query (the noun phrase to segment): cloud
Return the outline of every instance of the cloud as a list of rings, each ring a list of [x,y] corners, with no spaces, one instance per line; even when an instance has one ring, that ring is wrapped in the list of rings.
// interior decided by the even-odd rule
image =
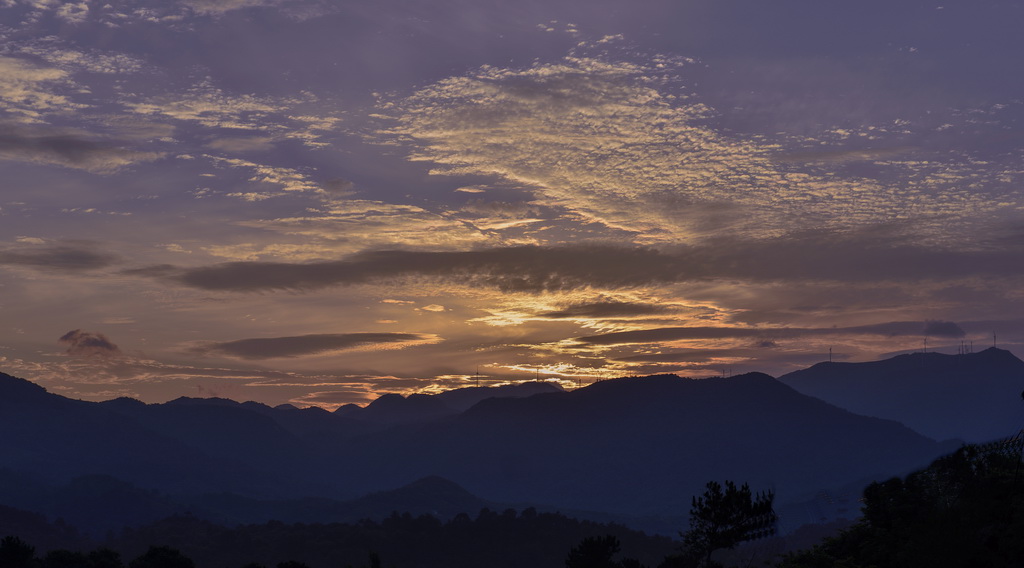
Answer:
[[[0,249],[0,265],[10,265],[66,271],[77,271],[94,270],[108,267],[118,262],[118,258],[112,255],[100,253],[89,250],[67,246],[40,246],[11,249]]]
[[[598,318],[662,314],[668,311],[668,307],[651,304],[613,301],[599,302],[573,305],[559,310],[541,313],[537,315],[547,318],[558,319],[585,318]]]
[[[619,287],[636,286],[655,280],[669,281],[677,275],[670,259],[655,250],[604,246],[586,246],[554,248],[523,246],[460,252],[370,251],[352,255],[344,260],[299,264],[263,262],[234,262],[205,267],[181,269],[168,266],[150,267],[126,271],[126,273],[168,279],[187,286],[209,290],[254,291],[281,289],[309,290],[340,285],[349,285],[414,276],[430,276],[461,280],[469,284],[495,287],[504,291],[538,292],[573,289],[595,285]]]
[[[282,190],[290,192],[315,192],[320,189],[318,185],[301,172],[292,168],[271,166],[235,158],[224,158],[213,156],[206,156],[219,166],[223,167],[252,169],[253,173],[249,179],[250,182],[280,186]]]
[[[59,342],[67,344],[66,354],[77,357],[121,357],[122,353],[119,348],[100,332],[88,332],[77,329],[68,332],[59,338]]]
[[[342,334],[314,334],[298,336],[267,338],[255,338],[208,344],[197,347],[193,351],[204,354],[214,354],[247,359],[264,359],[297,357],[371,346],[392,348],[424,343],[436,340],[432,337],[418,334],[402,333],[346,333]]]
[[[486,66],[466,75],[438,81],[405,98],[384,103],[382,113],[396,122],[378,133],[384,141],[407,144],[411,160],[431,163],[433,174],[483,177],[533,192],[537,204],[567,210],[582,220],[629,232],[634,242],[652,244],[689,242],[726,231],[748,237],[771,237],[796,228],[823,227],[841,229],[871,226],[899,216],[915,221],[909,235],[921,242],[976,241],[975,220],[1014,216],[1022,201],[1013,188],[1020,184],[1020,159],[989,162],[931,148],[911,153],[907,131],[922,139],[933,133],[926,127],[901,120],[866,125],[849,140],[830,135],[835,126],[817,124],[816,132],[742,136],[743,127],[727,130],[719,125],[746,111],[728,106],[716,111],[680,84],[686,78],[696,82],[700,67],[685,59],[630,53],[622,47],[602,46],[602,55],[586,55],[597,51],[584,45],[560,61],[518,69]],[[767,101],[754,100],[735,105],[763,109]]]
[[[889,337],[934,335],[946,337],[962,337],[966,334],[956,323],[931,321],[927,322],[916,322],[904,321],[845,327],[814,328],[726,327],[671,327],[610,333],[580,337],[575,341],[591,345],[614,345],[667,342],[672,341],[710,339],[742,339],[753,338],[771,342],[776,339],[815,336],[847,335],[851,336],[862,335]]]
[[[182,4],[189,7],[197,14],[218,16],[231,11],[249,8],[260,7],[275,7],[288,4],[290,0],[181,0]]]
[[[0,136],[0,159],[14,160],[56,165],[99,173],[111,173],[131,164],[144,161],[151,161],[161,157],[162,153],[131,150],[75,131],[64,131],[47,128],[29,128],[8,124],[0,125],[4,132]]]
[[[281,102],[268,98],[262,98],[251,95],[231,96],[207,81],[195,85],[183,94],[170,94],[154,97],[142,102],[126,102],[124,106],[136,113],[151,116],[160,116],[183,121],[191,121],[207,127],[226,128],[255,131],[267,130],[269,116],[286,108]]]
[[[953,322],[941,321],[928,321],[925,326],[924,335],[935,337],[961,338],[966,336],[966,332],[957,324]]]
[[[238,153],[257,152],[261,152],[269,150],[273,147],[273,140],[268,137],[228,137],[215,139],[207,144],[209,148],[233,154]]]
[[[277,257],[292,260],[312,260],[334,257],[367,249],[398,248],[410,247],[443,249],[468,248],[490,241],[495,242],[493,238],[461,222],[416,206],[347,198],[333,200],[322,209],[309,211],[301,217],[292,217],[239,221],[238,225],[286,235],[293,242],[264,245],[253,243],[237,245],[213,245],[203,248],[210,254],[232,260],[253,260]],[[341,198],[351,185],[342,180],[322,184],[325,192],[332,198]]]
[[[82,105],[76,104],[65,96],[54,92],[54,87],[68,82],[68,73],[60,69],[39,67],[25,60],[6,56],[0,56],[0,111],[6,111],[7,117],[22,123],[39,122],[43,113],[60,110],[82,109]]]
[[[280,289],[309,290],[333,286],[362,284],[419,276],[457,280],[470,285],[494,287],[504,291],[539,292],[587,288],[626,288],[652,284],[735,279],[760,282],[835,281],[855,284],[963,279],[965,275],[1024,276],[1024,267],[1016,250],[941,250],[901,244],[899,240],[887,239],[880,228],[875,234],[842,234],[821,231],[800,233],[767,240],[715,239],[702,245],[662,250],[646,247],[619,247],[607,245],[582,245],[557,247],[523,246],[452,252],[389,250],[359,252],[342,260],[301,263],[263,262],[234,262],[196,268],[152,267],[127,271],[136,275],[161,277],[187,286],[210,290],[255,291]]]
[[[667,353],[648,353],[615,358],[613,361],[633,363],[704,363],[717,358],[728,357],[744,357],[744,350],[734,349],[688,349],[686,350],[677,350]]]

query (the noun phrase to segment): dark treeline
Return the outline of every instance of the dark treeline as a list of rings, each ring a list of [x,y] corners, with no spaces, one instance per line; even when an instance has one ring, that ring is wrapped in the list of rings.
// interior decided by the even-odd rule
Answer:
[[[483,508],[476,517],[461,514],[446,522],[424,515],[395,514],[381,521],[364,520],[357,523],[289,524],[277,522],[228,528],[190,516],[175,516],[153,524],[127,530],[96,547],[119,552],[126,567],[156,546],[178,551],[198,567],[239,568],[253,564],[270,567],[285,563],[300,563],[310,568],[359,568],[372,565],[371,556],[384,568],[449,568],[486,566],[496,568],[546,567],[563,568],[568,550],[588,537],[612,535],[629,555],[652,567],[677,550],[678,543],[666,537],[650,536],[617,524],[603,524],[573,519],[557,513],[539,513],[532,509],[497,512]],[[34,563],[25,567],[5,566],[0,559],[0,568],[73,568],[43,562],[52,551],[36,553]],[[76,548],[76,552],[88,552],[87,548]],[[90,568],[90,564],[82,563],[80,568]]]
[[[0,545],[0,568],[190,568],[193,564],[201,568],[449,568],[486,566],[493,568],[693,568],[761,564],[768,558],[735,548],[746,541],[765,542],[778,553],[782,549],[759,537],[771,534],[770,496],[754,495],[745,487],[711,482],[703,496],[695,497],[691,523],[681,541],[649,536],[620,525],[581,521],[552,513],[483,510],[474,518],[462,513],[446,523],[433,517],[397,513],[381,521],[326,524],[286,524],[277,522],[228,528],[190,516],[174,516],[160,522],[125,531],[94,549],[36,551],[25,541],[8,536]],[[1021,462],[1022,437],[1005,442],[966,446],[905,477],[871,484],[863,491],[863,517],[845,530],[809,549],[773,558],[777,568],[962,567],[1010,568],[1024,566],[1024,469]],[[49,525],[32,515],[19,517],[39,538],[80,544],[83,539],[67,526]]]

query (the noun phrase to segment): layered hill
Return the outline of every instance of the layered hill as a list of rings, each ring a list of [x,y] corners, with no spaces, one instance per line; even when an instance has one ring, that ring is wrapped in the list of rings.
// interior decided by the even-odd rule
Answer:
[[[802,498],[818,490],[886,476],[922,465],[946,449],[898,423],[856,415],[799,393],[766,375],[756,373],[724,379],[691,380],[669,375],[604,381],[572,392],[544,394],[518,399],[489,399],[453,419],[413,429],[395,430],[344,445],[344,459],[361,465],[338,473],[348,486],[393,486],[430,473],[454,480],[472,492],[499,501],[543,503],[568,509],[607,511],[635,515],[686,515],[692,495],[698,494],[709,479],[743,480],[763,489],[775,488],[782,499]]]
[[[881,361],[857,363],[826,362],[782,376],[779,380],[799,391],[859,414],[896,420],[927,436],[937,440],[958,439],[970,442],[982,442],[1011,436],[1024,427],[1024,402],[1020,399],[1024,384],[1024,362],[1008,351],[992,347],[977,353],[950,355],[935,353],[920,353],[901,355]]]
[[[108,475],[175,496],[174,503],[190,502],[241,522],[249,511],[293,511],[296,517],[344,514],[335,504],[295,501],[302,498],[349,500],[348,509],[360,509],[357,497],[440,476],[491,502],[607,513],[623,517],[671,517],[676,524],[707,481],[729,479],[750,483],[756,489],[776,489],[780,501],[804,499],[818,491],[895,475],[923,465],[950,449],[893,421],[856,415],[801,393],[764,374],[753,373],[725,379],[688,380],[671,375],[609,380],[567,393],[558,389],[526,396],[484,398],[461,412],[453,405],[434,419],[421,414],[415,421],[398,420],[391,412],[330,413],[317,409],[276,408],[221,399],[185,399],[150,405],[126,399],[97,403],[70,400],[11,376],[0,376],[0,430],[14,434],[0,437],[0,468],[66,481],[79,476]],[[412,397],[411,405],[428,408],[443,397],[426,402]],[[384,409],[407,403],[391,396]],[[458,394],[470,400],[487,391]],[[293,503],[284,510],[269,501]],[[393,498],[396,510],[404,497]],[[449,487],[440,493],[457,496]]]

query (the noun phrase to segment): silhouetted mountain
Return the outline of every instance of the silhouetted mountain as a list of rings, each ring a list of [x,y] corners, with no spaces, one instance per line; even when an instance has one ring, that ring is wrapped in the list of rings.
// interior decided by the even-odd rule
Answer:
[[[458,412],[463,412],[479,402],[491,398],[522,398],[544,393],[563,392],[562,388],[556,384],[542,381],[529,382],[491,387],[468,387],[446,391],[433,395]]]
[[[454,483],[435,476],[421,479],[397,489],[369,494],[347,502],[325,498],[273,500],[255,498],[228,492],[194,495],[171,495],[148,489],[106,475],[90,475],[76,478],[63,485],[47,485],[32,476],[0,469],[0,503],[52,519],[61,519],[95,538],[114,530],[151,523],[173,515],[187,514],[227,526],[268,522],[274,520],[291,523],[355,522],[364,519],[382,520],[396,511],[417,515],[428,514],[444,521],[461,513],[474,512],[486,507],[503,509],[509,506],[480,499]]]
[[[0,425],[9,436],[0,437],[0,466],[44,476],[59,472],[62,482],[86,475],[110,475],[174,497],[207,495],[189,502],[197,512],[240,522],[261,511],[277,514],[344,514],[333,500],[348,500],[434,476],[445,477],[484,499],[513,504],[670,519],[660,530],[676,531],[689,509],[691,495],[700,493],[708,479],[742,480],[757,488],[777,488],[781,501],[809,499],[816,491],[893,475],[928,462],[946,449],[894,422],[855,415],[799,393],[766,375],[754,373],[727,379],[694,380],[663,376],[605,381],[571,392],[547,392],[521,398],[490,397],[458,414],[436,396],[383,397],[363,410],[369,419],[218,399],[180,399],[163,404],[144,404],[125,399],[96,403],[69,400],[8,376],[0,386]],[[452,396],[464,404],[473,397],[460,393]]]
[[[407,397],[397,394],[385,394],[366,406],[361,413],[350,415],[358,419],[386,425],[403,424],[426,421],[456,414],[456,412],[434,396],[419,394],[412,394]]]
[[[496,398],[483,401],[455,418],[417,428],[393,431],[345,444],[344,460],[362,465],[344,472],[341,479],[348,487],[394,486],[431,473],[456,481],[473,493],[506,502],[539,503],[568,509],[606,511],[637,515],[686,515],[692,497],[711,479],[740,479],[756,487],[777,489],[781,499],[806,499],[819,490],[892,475],[926,463],[946,448],[894,422],[858,416],[799,393],[768,376],[756,373],[725,379],[689,380],[670,375],[605,381],[575,391],[543,394],[521,399]]]
[[[49,393],[32,383],[3,374],[0,381],[0,467],[32,473],[52,482],[64,482],[85,474],[106,474],[150,486],[179,491],[210,490],[219,487],[249,487],[250,482],[261,481],[262,474],[219,456],[205,453],[147,428],[137,421],[95,403],[73,400]]]
[[[156,491],[139,488],[133,484],[107,475],[89,475],[76,478],[64,484],[48,484],[31,475],[4,470],[0,474],[0,503],[45,516],[50,519],[62,519],[82,532],[95,538],[103,535],[112,530],[153,522],[171,515],[188,512],[190,507]]]
[[[992,347],[978,353],[958,355],[923,353],[900,355],[887,360],[859,363],[826,362],[782,376],[779,380],[804,393],[860,414],[900,421],[920,433],[938,440],[957,439],[973,442],[987,441],[1012,435],[1024,426],[1024,404],[1021,400],[1021,392],[1024,388],[1024,362],[1008,351]]]
[[[16,536],[40,550],[48,550],[56,548],[85,548],[88,544],[88,539],[77,532],[75,528],[61,521],[51,523],[44,515],[29,511],[6,506],[0,504],[0,538],[8,536]]]
[[[390,393],[381,396],[365,407],[359,407],[355,405],[345,405],[334,411],[337,415],[356,419],[360,421],[383,425],[407,424],[428,421],[456,415],[468,409],[479,402],[492,398],[521,398],[543,393],[562,392],[561,387],[547,382],[537,381],[510,385],[461,388],[430,395],[424,394],[413,394],[406,397],[398,394]]]

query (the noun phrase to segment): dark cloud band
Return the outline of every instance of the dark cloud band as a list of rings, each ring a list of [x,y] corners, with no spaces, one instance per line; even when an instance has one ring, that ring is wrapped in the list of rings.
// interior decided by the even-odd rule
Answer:
[[[199,289],[232,291],[305,290],[419,276],[454,279],[473,285],[494,287],[504,291],[543,292],[593,287],[622,288],[652,284],[730,278],[754,281],[841,281],[854,283],[956,279],[967,275],[1024,276],[1024,263],[1019,263],[1020,251],[1012,248],[984,251],[933,250],[869,236],[816,232],[758,241],[719,239],[700,245],[665,251],[650,248],[601,246],[597,245],[555,247],[523,246],[459,252],[405,251],[377,251],[358,253],[343,260],[306,263],[234,262],[196,268],[152,267],[128,271],[136,275],[156,277]]]
[[[108,267],[119,260],[113,255],[99,253],[89,250],[65,246],[53,246],[50,247],[0,250],[0,265],[15,265],[58,270],[73,271],[90,270]]]
[[[869,335],[895,337],[900,336],[927,336],[953,338],[965,337],[966,333],[958,324],[951,322],[927,321],[929,322],[890,322],[863,326],[820,328],[762,328],[740,327],[673,327],[609,333],[577,338],[577,342],[593,345],[610,345],[652,343],[671,341],[707,339],[734,339],[763,338],[776,339],[813,336],[840,335]]]
[[[296,357],[371,345],[391,345],[414,342],[420,342],[431,338],[419,334],[399,333],[349,333],[345,334],[314,334],[299,336],[268,338],[252,338],[226,342],[207,344],[194,350],[200,353],[224,355],[246,359],[263,359]]]

